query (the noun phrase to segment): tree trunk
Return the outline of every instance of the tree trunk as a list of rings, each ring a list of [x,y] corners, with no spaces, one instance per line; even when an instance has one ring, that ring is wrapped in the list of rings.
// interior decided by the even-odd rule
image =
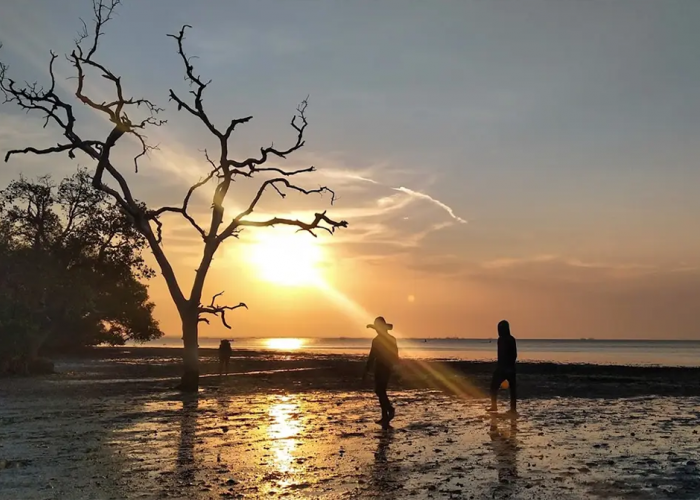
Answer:
[[[45,324],[41,324],[42,332],[33,335],[29,333],[29,343],[27,355],[30,362],[37,360],[39,358],[39,354],[44,344],[50,335],[49,334],[48,330],[51,327]]]
[[[196,311],[194,314],[187,314],[182,316],[183,330],[183,342],[184,346],[183,355],[183,373],[180,385],[177,387],[184,392],[197,392],[199,384],[199,370],[198,347],[198,319]]]

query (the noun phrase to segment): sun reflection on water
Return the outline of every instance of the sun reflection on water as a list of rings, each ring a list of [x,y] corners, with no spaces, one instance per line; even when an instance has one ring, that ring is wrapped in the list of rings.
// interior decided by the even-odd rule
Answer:
[[[271,349],[282,350],[296,350],[301,348],[304,344],[304,340],[297,338],[270,338],[265,341],[265,346]]]
[[[275,466],[278,472],[283,474],[293,472],[294,468],[295,459],[293,454],[298,444],[297,436],[301,433],[302,427],[300,420],[300,406],[297,400],[290,396],[283,396],[278,398],[278,402],[271,404],[269,408],[269,414],[271,422],[267,430],[268,437],[272,440],[271,449],[275,457]]]

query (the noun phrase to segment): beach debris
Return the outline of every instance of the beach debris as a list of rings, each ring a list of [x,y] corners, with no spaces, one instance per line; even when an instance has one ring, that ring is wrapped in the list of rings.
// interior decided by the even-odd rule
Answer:
[[[341,432],[340,435],[341,438],[360,437],[364,436],[365,434],[362,432]]]
[[[4,460],[0,459],[0,470],[4,469],[17,468],[26,466],[30,464],[30,460]]]
[[[301,483],[293,484],[289,486],[289,489],[295,490],[308,488],[309,487],[311,486],[311,483],[307,482],[303,482]]]

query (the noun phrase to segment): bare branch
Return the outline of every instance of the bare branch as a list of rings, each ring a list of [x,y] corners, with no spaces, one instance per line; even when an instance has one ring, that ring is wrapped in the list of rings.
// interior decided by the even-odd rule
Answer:
[[[97,49],[99,37],[103,35],[102,30],[103,26],[112,19],[112,15],[115,8],[122,2],[119,0],[110,0],[110,2],[107,6],[102,0],[93,0],[93,13],[95,21],[94,34],[93,42],[85,58],[90,59]],[[83,20],[84,31],[76,42],[79,47],[81,42],[88,37],[87,26]]]
[[[232,160],[227,160],[227,165],[239,169],[248,168],[251,172],[259,171],[258,166],[265,163],[270,155],[279,157],[285,159],[290,154],[302,148],[305,143],[303,136],[308,123],[305,113],[308,105],[308,95],[297,108],[297,114],[294,115],[291,121],[291,125],[297,133],[297,139],[294,145],[287,149],[283,150],[278,150],[272,145],[267,148],[260,148],[261,156],[258,158],[249,158],[243,162],[239,162]],[[300,123],[297,123],[297,118]],[[294,175],[292,174],[284,174],[287,175]]]
[[[314,237],[318,236],[313,231],[318,229],[326,231],[330,234],[334,234],[335,230],[339,228],[346,228],[348,225],[347,221],[335,221],[326,216],[326,211],[320,213],[316,213],[313,221],[308,223],[298,220],[277,217],[264,221],[257,221],[243,220],[232,223],[220,237],[222,240],[229,235],[225,234],[231,230],[232,225],[236,229],[244,227],[272,227],[278,225],[294,226],[299,228],[299,231],[307,231]],[[327,225],[322,225],[323,222]]]
[[[252,213],[262,196],[268,186],[272,186],[282,198],[286,198],[286,194],[282,192],[277,188],[276,184],[282,184],[288,188],[297,191],[306,195],[315,194],[322,194],[326,192],[331,194],[331,205],[334,203],[335,197],[334,191],[326,187],[321,187],[317,189],[308,190],[297,186],[293,184],[284,178],[275,178],[264,182],[259,189],[256,195],[247,209],[239,214],[233,221],[240,221],[245,217]]]
[[[13,103],[26,112],[39,112],[43,114],[45,128],[51,120],[63,130],[63,134],[71,146],[66,146],[59,145],[55,148],[47,148],[43,149],[33,148],[18,149],[9,151],[5,157],[5,162],[14,154],[24,154],[28,153],[41,154],[47,154],[57,152],[67,151],[71,159],[75,149],[79,149],[95,159],[99,154],[100,141],[83,141],[74,131],[75,118],[71,106],[62,101],[55,93],[55,78],[53,66],[58,55],[52,52],[49,64],[50,86],[46,90],[35,82],[21,87],[12,79],[7,76],[8,67],[0,62],[0,89],[3,94],[5,103]]]
[[[159,245],[162,244],[162,223],[157,217],[153,217],[149,220],[153,220],[156,225],[156,240]]]
[[[202,314],[210,314],[219,316],[223,324],[226,328],[231,329],[230,325],[227,323],[225,315],[227,310],[228,311],[234,310],[242,307],[248,309],[247,305],[242,302],[234,306],[220,305],[216,305],[216,299],[225,293],[223,291],[214,295],[209,306],[200,306],[198,309],[200,315],[199,320],[209,324],[209,321],[205,318],[201,317]]]
[[[85,141],[79,145],[69,144],[58,144],[54,147],[42,149],[37,149],[33,147],[29,147],[19,150],[8,150],[5,156],[5,161],[7,162],[12,154],[23,154],[32,153],[38,155],[48,154],[68,151],[68,154],[71,159],[75,158],[74,151],[82,146],[101,145],[100,141]]]
[[[141,151],[134,159],[134,165],[137,170],[139,160],[155,147],[147,145],[145,136],[138,131],[149,125],[159,126],[166,122],[154,118],[162,110],[146,99],[125,98],[120,78],[115,75],[103,65],[94,60],[100,38],[103,34],[104,25],[112,19],[116,7],[120,4],[120,0],[93,0],[94,30],[92,37],[88,33],[87,25],[83,20],[83,28],[76,41],[76,47],[67,58],[77,70],[77,86],[75,94],[79,101],[98,111],[104,113],[120,132],[134,135],[141,146]],[[7,77],[7,66],[0,64],[0,87],[5,97],[5,102],[12,102],[26,111],[38,111],[44,114],[44,128],[51,121],[60,127],[69,144],[44,149],[32,148],[18,149],[7,152],[6,162],[12,154],[24,153],[45,154],[67,151],[70,157],[74,159],[74,150],[81,150],[96,160],[105,155],[104,142],[96,140],[82,140],[74,131],[75,118],[71,107],[55,94],[56,84],[53,66],[58,55],[52,52],[49,64],[50,85],[47,90],[35,83],[19,87],[15,81]],[[116,99],[109,103],[95,101],[84,92],[86,74],[84,70],[88,67],[99,71],[102,77],[112,82],[115,88]],[[125,111],[127,107],[146,107],[149,116],[133,122]],[[83,47],[89,39],[89,47]],[[121,195],[128,199],[127,192]]]
[[[178,106],[178,110],[185,109],[193,115],[199,118],[216,137],[221,138],[225,136],[212,124],[205,112],[203,106],[203,95],[204,89],[208,86],[211,81],[204,82],[200,76],[194,74],[194,67],[191,62],[191,58],[186,55],[183,44],[186,29],[192,26],[184,24],[180,31],[177,35],[170,34],[166,35],[176,40],[178,45],[178,53],[181,57],[185,66],[185,70],[186,74],[185,79],[189,82],[190,86],[194,86],[195,90],[190,91],[194,96],[194,108],[177,96],[171,88],[169,91],[170,99],[176,102]],[[245,119],[247,122],[250,118]]]
[[[208,154],[208,152],[205,148],[204,150],[204,154],[207,161],[211,166],[213,170],[218,170],[219,167],[212,161]]]
[[[78,73],[77,78],[78,83],[75,96],[84,104],[107,115],[112,123],[124,130],[125,133],[133,133],[137,129],[143,129],[148,125],[159,126],[167,122],[155,118],[163,109],[153,104],[150,100],[144,99],[125,98],[121,78],[115,75],[103,65],[88,57],[83,57],[83,52],[79,44],[77,49],[70,54],[69,58]],[[84,93],[84,87],[86,75],[84,65],[100,71],[102,77],[114,84],[116,99],[110,102],[97,102]],[[133,105],[137,108],[145,107],[149,114],[145,119],[135,122],[130,118],[124,109]]]
[[[148,125],[158,126],[163,125],[167,121],[157,119],[156,115],[163,110],[147,99],[125,98],[121,78],[116,75],[94,59],[100,37],[103,33],[104,25],[111,20],[116,7],[120,4],[120,0],[93,0],[94,32],[92,43],[86,52],[83,47],[83,42],[90,38],[86,24],[83,20],[83,30],[79,35],[76,41],[76,47],[67,58],[77,70],[77,86],[75,94],[79,101],[95,110],[106,114],[110,121],[123,133],[132,134],[141,145],[141,150],[134,158],[134,168],[137,173],[139,160],[149,152],[157,147],[147,145],[145,135],[138,131],[143,129]],[[114,84],[116,99],[110,102],[98,102],[87,95],[84,91],[86,72],[86,67],[98,70],[102,77]],[[136,108],[145,107],[148,112],[148,116],[138,121],[134,121],[127,115],[126,108],[135,106]]]
[[[141,158],[148,155],[150,151],[157,150],[158,146],[157,145],[153,146],[146,144],[146,136],[135,131],[131,132],[137,139],[140,143],[142,149],[140,153],[135,156],[133,160],[134,164],[135,173],[138,173],[139,164],[138,163]]]
[[[200,234],[203,240],[206,239],[206,233],[197,223],[187,210],[190,199],[195,190],[209,182],[217,171],[213,170],[203,179],[202,179],[190,187],[183,201],[182,207],[163,207],[159,209],[147,212],[147,219],[157,221],[160,215],[167,212],[180,213]]]
[[[273,172],[278,173],[285,176],[292,176],[305,173],[311,173],[316,171],[316,168],[313,166],[305,168],[292,171],[286,171],[276,167],[272,167],[256,168],[254,172]]]

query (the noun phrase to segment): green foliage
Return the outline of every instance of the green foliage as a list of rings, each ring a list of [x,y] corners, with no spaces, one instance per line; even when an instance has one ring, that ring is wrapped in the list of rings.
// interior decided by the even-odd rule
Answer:
[[[149,300],[147,287],[143,282],[155,274],[141,257],[146,241],[123,212],[109,203],[103,193],[92,188],[90,176],[85,170],[80,171],[55,185],[49,176],[32,181],[21,178],[10,183],[0,194],[0,294],[3,298],[0,309],[0,357],[24,356],[30,359],[42,352],[48,353],[101,344],[122,345],[128,340],[145,341],[163,336],[152,314],[154,306]]]

